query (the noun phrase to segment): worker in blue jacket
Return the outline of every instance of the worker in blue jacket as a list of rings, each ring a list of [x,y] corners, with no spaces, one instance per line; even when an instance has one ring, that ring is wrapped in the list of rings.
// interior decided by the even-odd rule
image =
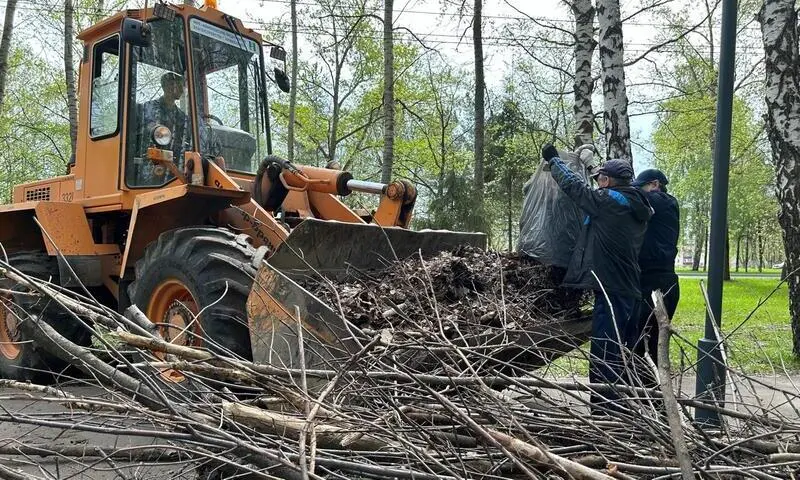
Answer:
[[[627,349],[632,350],[641,334],[635,309],[641,297],[639,263],[639,253],[652,210],[643,192],[631,186],[633,170],[629,162],[618,159],[607,160],[594,174],[599,189],[594,189],[568,168],[559,157],[556,149],[548,144],[543,148],[542,155],[559,187],[585,214],[582,230],[562,284],[567,287],[592,290],[595,296],[593,313],[589,376],[591,383],[629,384],[631,380],[626,360],[630,360]],[[618,395],[614,391],[592,396],[593,412],[617,408]]]
[[[678,241],[680,229],[680,219],[678,201],[667,192],[668,179],[664,173],[657,169],[649,169],[641,172],[633,183],[647,198],[654,210],[654,215],[650,219],[639,256],[639,266],[641,270],[641,284],[642,298],[639,308],[639,324],[644,333],[644,337],[634,350],[641,355],[648,353],[657,366],[658,325],[653,313],[652,291],[661,290],[668,316],[671,320],[676,310],[680,295],[678,277],[675,272],[675,260],[678,253]],[[655,376],[643,375],[647,387],[657,386]]]

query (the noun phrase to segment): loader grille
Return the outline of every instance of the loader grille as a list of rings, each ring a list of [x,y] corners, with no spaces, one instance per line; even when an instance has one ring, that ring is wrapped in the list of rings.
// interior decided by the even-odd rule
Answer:
[[[48,186],[45,187],[33,188],[25,191],[25,201],[49,201],[50,199],[51,188]]]

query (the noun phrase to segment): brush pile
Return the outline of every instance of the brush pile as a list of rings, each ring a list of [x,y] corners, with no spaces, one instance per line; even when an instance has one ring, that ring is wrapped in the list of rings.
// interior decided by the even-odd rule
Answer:
[[[443,252],[432,258],[424,261],[419,257],[394,262],[378,277],[355,271],[346,280],[335,283],[311,279],[303,282],[303,286],[330,305],[338,306],[345,317],[359,327],[378,329],[389,327],[400,329],[411,326],[433,329],[438,318],[443,315],[466,325],[511,328],[530,328],[567,318],[579,317],[584,293],[559,287],[558,273],[551,268],[534,261],[522,258],[515,254],[504,254],[467,247],[463,247],[451,252]]]
[[[56,387],[0,380],[0,478],[162,478],[185,479],[249,478],[322,479],[539,479],[722,478],[795,479],[800,465],[800,401],[795,389],[728,371],[726,406],[705,405],[720,414],[721,427],[703,431],[694,420],[694,408],[701,404],[684,392],[671,397],[635,382],[629,387],[590,384],[575,378],[563,379],[519,362],[510,376],[498,364],[465,362],[475,349],[455,342],[456,336],[441,326],[458,324],[424,319],[425,314],[444,319],[456,312],[475,320],[494,310],[507,325],[517,320],[508,312],[546,308],[545,293],[516,278],[543,278],[526,272],[493,278],[486,263],[476,269],[463,253],[438,259],[443,266],[414,261],[391,273],[395,281],[369,280],[375,288],[399,283],[415,286],[395,293],[394,302],[409,306],[388,319],[365,300],[346,306],[359,294],[343,295],[340,308],[359,318],[363,328],[354,327],[363,347],[343,363],[312,371],[257,364],[222,351],[174,345],[161,339],[156,328],[133,307],[122,316],[78,295],[16,272],[0,261],[0,271],[49,304],[83,320],[95,339],[91,347],[73,344],[34,314],[21,320],[39,345],[74,366],[55,375]],[[605,396],[613,392],[621,397],[614,408],[601,407],[599,416],[590,414],[588,393]],[[416,348],[418,352],[438,351],[423,367],[404,354]],[[386,334],[400,323],[421,333],[401,337]],[[188,380],[177,384],[165,379],[164,371],[179,370]],[[470,281],[458,283],[453,272],[470,266]],[[525,266],[510,267],[512,260],[497,257],[490,261],[524,272]],[[659,372],[666,386],[673,375],[666,367]],[[531,303],[516,303],[521,295]]]

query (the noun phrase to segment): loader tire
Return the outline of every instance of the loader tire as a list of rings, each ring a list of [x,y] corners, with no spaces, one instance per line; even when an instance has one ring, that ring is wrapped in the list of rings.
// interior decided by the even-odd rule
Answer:
[[[210,227],[190,227],[163,232],[157,240],[146,247],[144,255],[135,265],[135,279],[129,287],[129,298],[155,323],[159,325],[161,334],[166,340],[183,345],[198,346],[229,356],[233,353],[246,359],[252,358],[246,308],[246,303],[256,271],[251,262],[255,251],[247,235],[237,235],[225,229]],[[182,383],[183,377],[177,373],[173,381]],[[198,321],[193,320],[199,313]]]
[[[50,299],[25,295],[25,288],[6,278],[0,278],[0,289],[16,291],[20,294],[0,293],[0,377],[20,381],[31,381],[37,383],[50,383],[69,366],[66,362],[46,352],[30,338],[25,322],[28,315],[36,315],[41,317],[67,339],[81,346],[91,345],[91,332],[78,322],[55,302]],[[8,263],[24,274],[56,284],[60,283],[57,259],[37,250],[9,255]]]

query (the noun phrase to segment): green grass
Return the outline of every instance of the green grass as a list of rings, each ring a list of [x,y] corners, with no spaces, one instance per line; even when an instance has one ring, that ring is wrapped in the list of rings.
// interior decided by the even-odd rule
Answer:
[[[788,311],[788,289],[784,284],[770,297],[778,283],[777,279],[757,278],[742,278],[724,283],[722,317],[722,333],[728,336],[728,353],[731,366],[749,373],[771,373],[773,369],[782,370],[782,362],[792,371],[800,370],[800,362],[792,357],[792,335]],[[673,322],[675,330],[693,346],[704,333],[705,305],[700,286],[701,278],[680,278],[681,298]],[[695,358],[694,350],[681,339],[674,339],[672,353],[673,362],[680,359],[680,346],[686,348],[689,358]],[[770,298],[759,307],[759,300]]]
[[[792,356],[792,335],[788,311],[788,290],[784,284],[770,297],[778,282],[776,278],[742,278],[724,283],[722,319],[722,333],[727,336],[727,351],[730,365],[739,371],[766,374],[782,371],[783,367],[792,372],[800,371],[800,362]],[[681,297],[673,322],[673,327],[679,335],[672,339],[671,350],[672,363],[677,370],[681,364],[688,366],[696,361],[696,341],[704,335],[705,305],[700,285],[704,278],[680,278]],[[569,358],[563,358],[553,363],[553,374],[561,376],[571,374],[585,375],[589,369],[581,351],[574,351]],[[768,297],[766,301],[756,309],[760,300]]]

